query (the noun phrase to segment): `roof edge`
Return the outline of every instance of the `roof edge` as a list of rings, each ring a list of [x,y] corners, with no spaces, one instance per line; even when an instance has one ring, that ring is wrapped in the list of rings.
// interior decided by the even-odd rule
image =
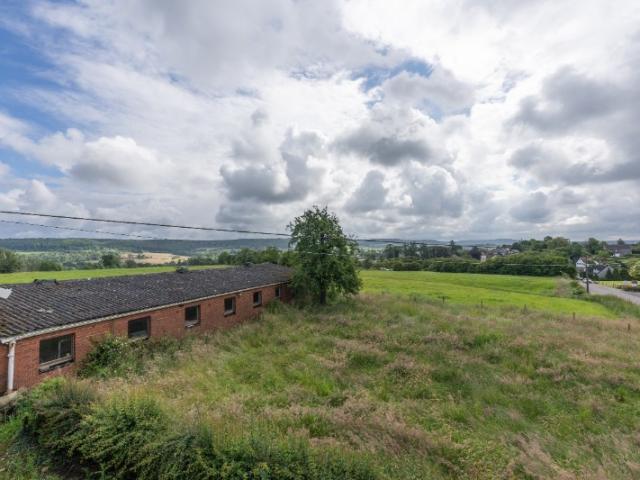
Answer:
[[[4,345],[37,336],[64,330],[116,319],[128,316],[133,315],[151,312],[165,308],[169,308],[185,304],[207,300],[219,297],[232,295],[260,288],[280,285],[290,283],[290,281],[284,281],[282,282],[276,282],[218,294],[195,298],[154,307],[131,311],[83,321],[58,326],[50,327],[22,334],[0,338],[0,345]]]

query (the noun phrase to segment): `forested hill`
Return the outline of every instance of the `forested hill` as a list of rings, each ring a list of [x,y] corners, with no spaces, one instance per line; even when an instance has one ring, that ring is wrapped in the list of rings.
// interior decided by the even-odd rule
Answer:
[[[156,252],[169,253],[177,255],[191,255],[208,250],[232,250],[244,248],[261,249],[271,246],[283,249],[287,248],[288,240],[284,238],[216,240],[150,240],[94,239],[72,238],[61,239],[51,238],[26,238],[24,239],[0,239],[0,247],[16,251],[31,252],[64,252],[83,251],[95,249],[108,249],[132,252]]]

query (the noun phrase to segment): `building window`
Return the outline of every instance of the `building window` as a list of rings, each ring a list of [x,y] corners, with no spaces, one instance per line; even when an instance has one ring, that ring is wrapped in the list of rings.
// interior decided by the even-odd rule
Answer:
[[[258,307],[262,305],[262,292],[260,291],[258,291],[253,293],[253,305],[254,307]]]
[[[279,286],[275,287],[275,296],[276,298],[280,298],[281,296],[281,288],[282,287]]]
[[[128,323],[128,337],[133,340],[141,340],[145,339],[149,337],[149,325],[150,317],[146,317],[138,319],[130,320]]]
[[[230,315],[235,314],[236,308],[236,302],[234,297],[224,298],[224,314],[226,315]]]
[[[74,355],[74,334],[62,336],[48,339],[40,341],[39,350],[39,356],[40,370],[44,371],[69,362],[73,361]]]
[[[185,308],[185,326],[188,328],[198,325],[200,322],[200,305],[196,305],[198,306],[193,306]]]

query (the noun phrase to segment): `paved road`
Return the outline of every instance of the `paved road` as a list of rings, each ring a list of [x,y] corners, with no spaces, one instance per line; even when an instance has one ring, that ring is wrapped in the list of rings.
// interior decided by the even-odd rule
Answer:
[[[592,294],[603,295],[610,295],[618,297],[636,304],[640,306],[640,293],[630,292],[626,292],[622,290],[605,286],[598,284],[590,283],[590,291]]]

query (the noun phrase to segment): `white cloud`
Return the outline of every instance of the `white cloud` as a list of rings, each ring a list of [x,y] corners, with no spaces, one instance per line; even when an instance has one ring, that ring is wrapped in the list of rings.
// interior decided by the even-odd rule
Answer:
[[[56,121],[60,128],[47,127],[35,117],[22,117],[0,102],[0,149],[19,155],[30,169],[17,168],[14,160],[0,156],[0,203],[11,208],[74,209],[101,215],[154,220],[179,218],[185,222],[282,230],[293,216],[311,204],[328,204],[340,214],[348,231],[429,238],[521,236],[534,235],[533,227],[567,235],[638,235],[640,169],[637,103],[640,99],[640,4],[630,1],[618,2],[615,9],[600,0],[522,1],[408,0],[401,6],[384,0],[297,2],[286,0],[181,3],[146,0],[62,3],[41,0],[33,2],[29,21],[7,21],[55,66],[41,74],[56,86],[18,86],[3,92]]]

